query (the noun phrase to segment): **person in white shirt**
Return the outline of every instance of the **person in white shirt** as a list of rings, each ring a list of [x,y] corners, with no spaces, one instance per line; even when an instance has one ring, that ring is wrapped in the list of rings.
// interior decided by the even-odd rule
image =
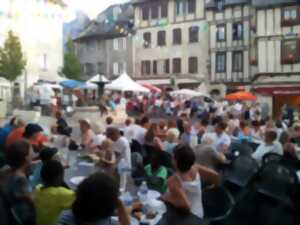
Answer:
[[[91,126],[94,133],[93,139],[91,144],[90,147],[91,152],[98,151],[99,146],[101,146],[103,141],[107,138],[105,137],[107,136],[103,135],[104,131],[103,125],[95,122],[95,123],[91,124],[93,125]]]
[[[129,169],[130,167],[131,169],[131,151],[129,141],[124,137],[122,137],[119,129],[114,127],[109,127],[106,131],[106,133],[107,137],[113,141],[113,145],[112,147],[117,157],[117,162],[120,162],[121,159],[124,159]]]
[[[209,134],[208,133],[203,135],[202,140],[202,141],[206,139],[207,138],[207,134],[213,141],[213,146],[216,150],[220,152],[225,153],[227,152],[229,145],[230,147],[231,141],[230,136],[225,133],[225,130],[227,126],[227,124],[223,122],[219,122],[216,126],[215,128],[215,132]]]
[[[265,134],[265,139],[264,143],[261,144],[252,155],[253,158],[261,165],[264,155],[268,153],[276,153],[280,155],[283,155],[283,149],[281,144],[277,141],[276,142],[277,136],[277,132],[273,130],[267,130]]]

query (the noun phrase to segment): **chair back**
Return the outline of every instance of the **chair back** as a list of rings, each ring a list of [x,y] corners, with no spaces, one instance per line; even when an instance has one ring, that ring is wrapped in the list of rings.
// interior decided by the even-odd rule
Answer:
[[[262,160],[263,164],[264,165],[268,163],[274,162],[278,162],[277,163],[281,161],[282,159],[282,155],[276,154],[278,153],[274,153],[270,152],[272,153],[268,153],[264,155]]]
[[[290,170],[283,165],[277,162],[270,162],[265,164],[262,168],[258,174],[257,178],[255,181],[255,187],[256,191],[262,194],[277,200],[290,206],[292,206],[291,196],[294,192],[295,188],[297,188],[299,184],[298,185],[298,180],[295,172]]]
[[[224,219],[229,216],[231,212],[234,205],[234,200],[229,191],[223,187],[217,187],[210,189],[206,189],[202,194],[202,199],[204,211],[204,220],[207,220],[211,222],[214,221],[219,221]]]
[[[243,155],[250,156],[253,152],[252,148],[246,143],[248,142],[242,142],[244,143],[238,142],[234,142],[232,143],[231,143],[229,147],[229,151],[232,155],[236,156]]]
[[[232,163],[229,167],[225,169],[224,174],[224,180],[237,185],[241,187],[245,187],[255,175],[258,171],[259,170],[259,166],[257,162],[250,156],[245,155],[241,155],[232,162]]]

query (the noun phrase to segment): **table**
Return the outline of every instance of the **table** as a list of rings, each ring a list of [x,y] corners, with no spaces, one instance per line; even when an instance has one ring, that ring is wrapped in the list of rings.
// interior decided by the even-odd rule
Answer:
[[[156,225],[203,225],[204,223],[202,220],[195,216],[190,213],[186,213],[182,212],[169,204],[167,204],[167,211],[163,216],[159,223]],[[71,178],[77,176],[86,176],[86,177],[98,171],[100,171],[100,169],[96,167],[91,164],[88,167],[88,164],[83,164],[81,160],[76,160],[78,161],[74,164],[74,168],[70,168],[66,169],[65,174],[65,181],[69,187],[73,189],[74,190],[76,189],[76,185],[75,185],[71,182],[70,181]],[[133,182],[128,182],[128,187],[130,190],[131,194],[136,194],[137,190],[137,189],[134,185],[133,187]]]

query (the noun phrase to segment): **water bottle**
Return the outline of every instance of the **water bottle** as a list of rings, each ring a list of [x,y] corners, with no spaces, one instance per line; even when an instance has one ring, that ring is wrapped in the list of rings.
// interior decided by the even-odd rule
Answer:
[[[127,175],[128,167],[126,162],[124,158],[122,158],[119,163],[118,166],[118,172],[120,176],[120,192],[123,193],[125,192],[127,183]]]
[[[145,203],[147,201],[148,187],[146,181],[143,181],[139,189],[139,195],[141,203]]]
[[[127,212],[130,213],[131,211],[133,200],[133,199],[130,193],[129,192],[125,192],[123,196],[122,197],[123,202]]]
[[[191,132],[190,143],[189,143],[191,148],[195,148],[198,144],[198,137],[196,132],[197,131],[193,129]]]

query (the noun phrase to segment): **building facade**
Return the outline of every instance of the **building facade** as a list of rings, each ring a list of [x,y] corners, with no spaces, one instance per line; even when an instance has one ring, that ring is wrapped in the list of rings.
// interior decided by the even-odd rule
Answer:
[[[50,80],[56,77],[63,64],[63,4],[58,1],[47,1],[39,2],[35,0],[26,0],[28,1],[17,0],[13,1],[9,0],[2,0],[0,8],[1,13],[0,20],[0,45],[2,45],[7,37],[8,31],[11,30],[19,37],[22,45],[22,49],[27,62],[26,68],[24,72],[28,86],[39,79],[45,79]],[[26,83],[23,79],[22,83]]]
[[[252,85],[255,92],[261,94],[262,98],[267,99],[273,106],[273,111],[274,115],[280,115],[281,108],[284,104],[288,104],[299,107],[300,103],[300,18],[300,8],[299,1],[293,0],[279,0],[275,1],[265,0],[253,0],[253,6],[256,10],[256,29],[255,38],[257,45],[257,72],[254,77]]]
[[[136,31],[134,45],[134,77],[143,81],[140,81],[157,85],[169,85],[171,77],[177,85],[193,84],[198,85],[203,80],[207,78],[208,48],[207,44],[208,36],[208,28],[205,19],[205,8],[204,0],[171,0],[149,1],[140,0],[134,2],[134,11],[135,29]]]
[[[133,74],[133,47],[132,24],[133,14],[131,10],[131,5],[127,4],[121,5],[113,5],[99,15],[96,20],[92,21],[86,28],[80,36],[75,39],[76,52],[82,65],[83,79],[88,79],[97,74],[101,74],[107,76],[109,79],[117,76],[124,72],[128,73],[131,77]]]
[[[254,13],[249,0],[209,0],[206,5],[206,18],[209,24],[209,43],[210,65],[210,80],[212,84],[222,83],[226,85],[229,90],[233,90],[241,85],[246,85],[250,83],[253,75],[255,73],[256,57],[256,50],[254,41],[251,35],[254,21]]]

